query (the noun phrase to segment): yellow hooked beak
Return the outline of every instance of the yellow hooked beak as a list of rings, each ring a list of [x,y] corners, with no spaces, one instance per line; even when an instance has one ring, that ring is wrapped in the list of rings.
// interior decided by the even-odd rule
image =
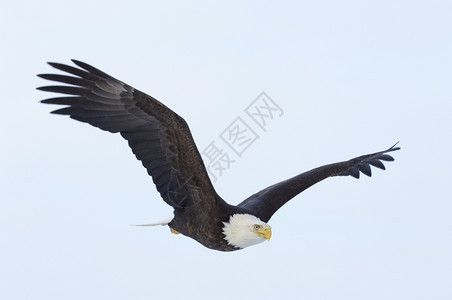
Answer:
[[[262,226],[259,227],[261,228],[259,228],[255,231],[257,235],[258,235],[265,238],[269,241],[271,238],[272,233],[271,228],[270,226],[266,225]]]

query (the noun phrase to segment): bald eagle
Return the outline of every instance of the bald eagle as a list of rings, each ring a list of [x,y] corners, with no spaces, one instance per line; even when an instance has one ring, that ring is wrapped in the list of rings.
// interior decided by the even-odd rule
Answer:
[[[128,143],[136,157],[147,170],[163,200],[174,208],[174,216],[168,221],[146,225],[168,225],[172,233],[181,233],[197,241],[208,248],[221,251],[232,251],[242,249],[270,239],[272,233],[271,228],[267,223],[276,211],[295,196],[311,186],[329,177],[336,176],[351,176],[358,179],[361,173],[371,177],[371,166],[385,170],[382,161],[391,161],[395,160],[387,153],[401,149],[395,145],[386,150],[361,156],[345,161],[321,166],[270,186],[252,195],[236,206],[228,204],[216,192],[209,178],[199,152],[195,144],[188,126],[184,119],[156,99],[81,61],[73,60],[77,67],[56,63],[48,63],[53,67],[69,74],[39,74],[40,78],[64,84],[39,87],[39,90],[64,94],[59,97],[42,100],[41,103],[62,105],[66,107],[51,112],[60,115],[68,115],[73,119],[90,124],[103,130],[120,134]]]

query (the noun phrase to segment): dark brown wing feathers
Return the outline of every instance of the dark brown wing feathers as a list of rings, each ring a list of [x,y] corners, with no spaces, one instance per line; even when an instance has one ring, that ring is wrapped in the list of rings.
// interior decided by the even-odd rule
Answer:
[[[68,115],[72,118],[113,133],[119,132],[128,142],[133,152],[147,170],[163,199],[174,208],[179,208],[191,205],[201,199],[194,199],[194,190],[202,190],[206,201],[218,201],[218,197],[209,179],[203,162],[194,142],[187,124],[185,120],[154,98],[138,90],[85,63],[73,60],[79,68],[57,63],[48,63],[52,66],[73,76],[54,74],[43,74],[39,76],[45,79],[66,84],[66,85],[45,86],[37,89],[68,95],[63,97],[50,98],[41,102],[51,104],[67,105],[68,106],[52,112],[56,114]]]
[[[401,149],[395,144],[387,150],[357,157],[347,161],[325,165],[311,170],[291,178],[268,187],[251,196],[238,205],[238,206],[249,210],[265,222],[268,222],[273,214],[286,203],[301,192],[313,185],[329,177],[336,176],[352,176],[358,179],[360,172],[371,177],[371,165],[384,170],[385,168],[381,161],[393,161],[393,157],[386,153]]]

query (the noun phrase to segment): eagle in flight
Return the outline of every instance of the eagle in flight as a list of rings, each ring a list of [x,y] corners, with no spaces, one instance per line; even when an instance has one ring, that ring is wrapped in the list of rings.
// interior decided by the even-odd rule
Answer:
[[[56,63],[48,63],[53,67],[67,73],[67,75],[55,74],[39,74],[41,78],[63,84],[39,87],[39,90],[62,94],[61,96],[43,100],[42,103],[62,105],[66,106],[51,112],[55,114],[68,115],[73,119],[90,124],[103,130],[120,134],[128,143],[136,157],[147,170],[163,200],[174,209],[174,216],[169,220],[148,225],[168,225],[172,233],[180,233],[192,238],[208,248],[221,251],[232,251],[241,249],[270,239],[272,232],[268,222],[274,213],[286,203],[307,188],[329,177],[336,176],[351,176],[358,179],[361,173],[371,177],[371,166],[385,170],[382,161],[394,161],[388,153],[401,149],[395,145],[386,150],[361,156],[345,161],[321,166],[270,186],[254,194],[235,206],[227,203],[216,193],[191,134],[187,121],[153,97],[144,93],[81,61],[73,60],[77,67]]]

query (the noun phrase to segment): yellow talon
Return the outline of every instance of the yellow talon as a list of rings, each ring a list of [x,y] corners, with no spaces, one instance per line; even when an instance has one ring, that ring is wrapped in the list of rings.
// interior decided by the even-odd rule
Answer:
[[[180,233],[171,227],[169,227],[171,232],[171,233],[175,234],[179,234]]]

